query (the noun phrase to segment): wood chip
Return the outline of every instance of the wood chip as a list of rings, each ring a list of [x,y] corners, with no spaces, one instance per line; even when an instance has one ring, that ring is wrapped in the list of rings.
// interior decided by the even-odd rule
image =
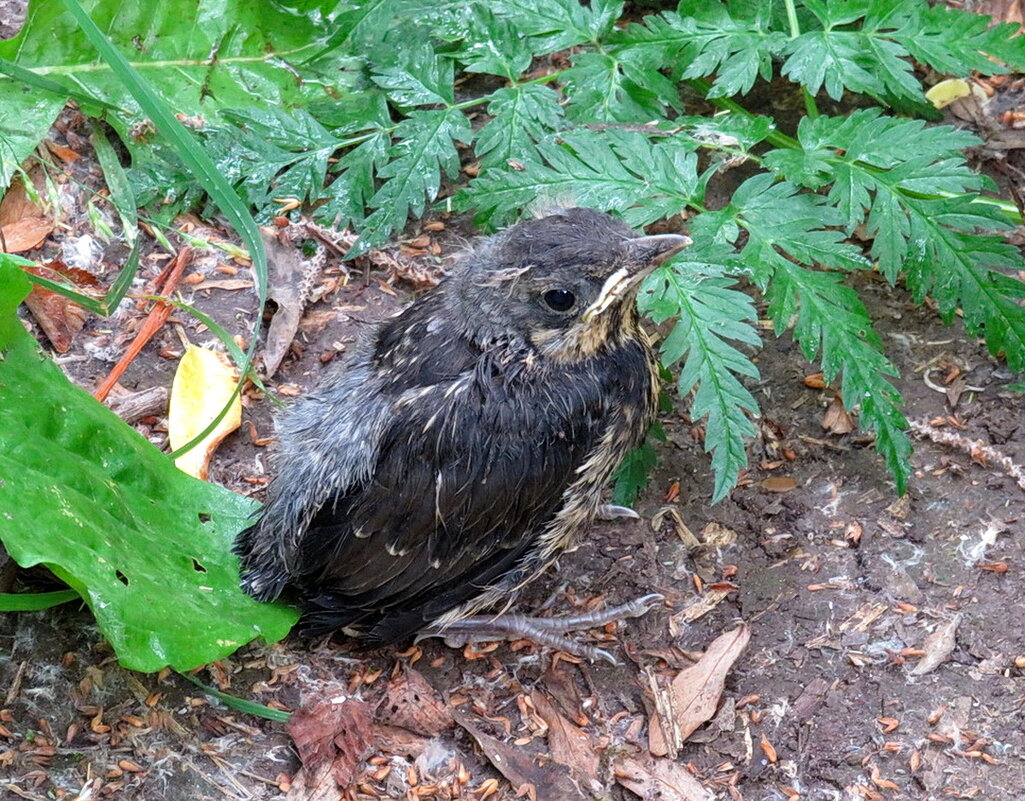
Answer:
[[[961,615],[955,615],[953,618],[941,625],[930,635],[926,639],[922,647],[926,653],[911,671],[911,675],[920,676],[930,673],[946,660],[953,651],[956,645],[956,630],[961,620]]]
[[[659,714],[650,720],[649,735],[649,750],[657,756],[674,753],[681,748],[687,737],[714,715],[724,688],[727,672],[750,640],[750,630],[745,623],[725,633],[712,642],[700,660],[694,665],[679,672],[668,687],[652,688]]]
[[[640,755],[636,757],[621,758],[614,763],[616,781],[624,787],[644,799],[657,799],[661,801],[712,801],[713,796],[682,764],[666,759],[655,759],[647,755]]]

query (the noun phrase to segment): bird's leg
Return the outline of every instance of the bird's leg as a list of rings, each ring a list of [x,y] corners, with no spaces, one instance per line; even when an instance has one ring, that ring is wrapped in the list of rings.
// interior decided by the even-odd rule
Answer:
[[[598,507],[597,517],[602,520],[613,520],[621,518],[634,519],[640,519],[640,515],[635,511],[628,507],[610,504],[604,504]]]
[[[608,651],[561,637],[562,633],[602,626],[617,620],[641,616],[665,599],[658,593],[647,595],[625,604],[582,614],[555,618],[542,618],[516,614],[470,616],[453,622],[443,627],[425,629],[419,637],[442,636],[448,645],[455,647],[475,640],[522,638],[593,661],[602,659],[614,665],[619,663]]]

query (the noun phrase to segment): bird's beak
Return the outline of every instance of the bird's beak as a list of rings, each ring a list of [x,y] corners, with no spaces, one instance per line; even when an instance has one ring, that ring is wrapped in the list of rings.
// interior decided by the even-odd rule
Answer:
[[[688,236],[673,234],[656,235],[640,237],[627,241],[627,247],[629,256],[628,263],[609,276],[604,283],[597,299],[583,312],[582,319],[584,323],[588,323],[626,295],[635,286],[656,268],[691,244],[692,240]]]

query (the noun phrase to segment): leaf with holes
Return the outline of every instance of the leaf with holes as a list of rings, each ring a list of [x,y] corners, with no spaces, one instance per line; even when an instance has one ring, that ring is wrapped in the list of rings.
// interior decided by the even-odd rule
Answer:
[[[58,366],[43,356],[16,316],[16,308],[29,290],[29,282],[9,258],[0,257],[0,372],[0,538],[10,555],[24,567],[43,563],[85,599],[124,666],[149,673],[168,665],[182,671],[225,657],[257,636],[273,642],[286,634],[297,617],[292,609],[253,601],[238,588],[238,560],[230,553],[234,538],[257,506],[242,496],[184,475],[171,461],[106,408],[67,381]]]

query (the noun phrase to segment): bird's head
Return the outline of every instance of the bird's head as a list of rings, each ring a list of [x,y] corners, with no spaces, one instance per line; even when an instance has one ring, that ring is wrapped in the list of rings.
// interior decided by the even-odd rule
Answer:
[[[518,224],[486,240],[467,255],[450,280],[449,294],[469,334],[484,339],[513,335],[529,342],[544,356],[561,361],[584,359],[636,332],[635,297],[641,281],[657,266],[689,244],[690,238],[680,235],[639,236],[619,219],[591,209],[573,208]]]

